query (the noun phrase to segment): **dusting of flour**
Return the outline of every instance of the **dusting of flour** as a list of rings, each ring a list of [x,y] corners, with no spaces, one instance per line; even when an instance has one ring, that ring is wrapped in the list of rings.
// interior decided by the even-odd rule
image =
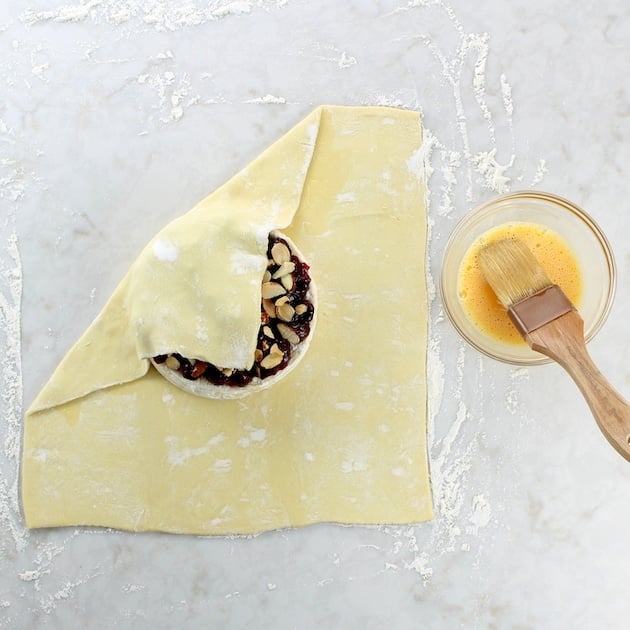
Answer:
[[[0,380],[2,403],[2,419],[5,430],[3,449],[0,459],[0,525],[3,530],[11,533],[14,551],[22,551],[26,546],[28,537],[22,525],[18,500],[18,471],[21,440],[22,410],[22,376],[20,340],[21,334],[20,314],[22,291],[22,277],[21,262],[15,225],[15,212],[11,211],[7,220],[0,228],[0,331],[3,353],[2,368],[0,374]],[[14,191],[17,184],[14,179],[5,178],[5,185],[12,181]],[[2,547],[1,551],[7,552],[6,543],[1,542]],[[5,193],[0,191],[0,198],[5,198]]]

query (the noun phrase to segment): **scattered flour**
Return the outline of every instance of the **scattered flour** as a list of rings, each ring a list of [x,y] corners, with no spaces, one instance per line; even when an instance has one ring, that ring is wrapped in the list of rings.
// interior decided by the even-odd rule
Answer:
[[[147,587],[144,585],[132,584],[128,584],[123,587],[123,591],[127,593],[134,593],[144,591]]]
[[[287,100],[283,97],[276,96],[269,94],[265,95],[265,96],[248,100],[245,102],[252,104],[286,104]]]
[[[219,459],[214,462],[213,467],[214,471],[218,473],[229,473],[232,468],[232,459]]]
[[[252,3],[247,1],[234,1],[236,2],[231,2],[225,5],[212,10],[211,15],[217,18],[222,18],[233,15],[249,14],[252,10]]]
[[[342,51],[341,55],[338,61],[338,67],[342,69],[348,68],[357,64],[356,58],[348,55],[345,51]]]
[[[175,262],[179,256],[179,249],[175,243],[169,240],[163,239],[158,239],[153,242],[152,249],[154,255],[160,262]]]
[[[495,148],[490,151],[477,153],[473,158],[473,162],[478,173],[483,176],[483,185],[490,190],[500,193],[508,192],[509,188],[510,178],[505,176],[505,172],[513,165],[514,159],[513,154],[510,161],[507,165],[500,165],[496,160],[497,149]]]
[[[512,87],[508,82],[505,74],[501,74],[500,78],[502,99],[506,114],[510,120],[513,114],[514,109],[512,95]]]
[[[23,396],[21,351],[20,341],[21,335],[22,268],[15,223],[15,211],[9,210],[8,216],[0,227],[0,332],[0,339],[3,349],[3,358],[0,374],[2,409],[2,425],[5,429],[2,456],[0,460],[0,524],[4,530],[11,533],[15,550],[22,551],[27,545],[28,533],[23,529],[18,499],[19,457],[21,446],[22,409]],[[6,184],[6,188],[0,188],[0,198],[7,196],[10,203],[16,203],[23,195],[14,193],[23,189],[23,178],[19,171],[13,170],[12,174],[7,177],[0,178]]]
[[[425,176],[424,170],[426,154],[426,148],[424,144],[410,156],[406,163],[409,172],[420,180]]]
[[[346,411],[350,411],[354,409],[355,405],[356,404],[350,401],[341,401],[334,404],[335,408],[339,410]]]
[[[476,533],[480,528],[485,527],[490,523],[492,512],[489,504],[483,494],[480,494],[473,497],[472,504],[472,512],[469,518],[469,520],[472,525],[472,533]]]
[[[169,465],[174,466],[180,466],[184,464],[192,458],[202,456],[208,454],[213,447],[223,442],[226,437],[222,432],[214,436],[203,445],[196,448],[185,447],[177,450],[178,440],[175,436],[169,436],[164,440],[169,448],[167,458]]]
[[[362,461],[343,461],[340,468],[343,473],[347,473],[360,472],[367,470],[368,466],[366,462]]]
[[[537,169],[534,178],[532,179],[530,187],[533,188],[537,187],[542,181],[544,177],[547,172],[547,168],[545,159],[541,158],[537,166]]]
[[[341,203],[352,203],[356,202],[356,194],[353,192],[347,192],[343,193],[339,193],[336,197],[336,201],[340,202]]]
[[[249,434],[249,439],[253,442],[263,442],[267,439],[267,434],[265,429],[252,429]]]
[[[89,0],[91,1],[70,5],[64,5],[52,10],[36,12],[30,9],[25,12],[22,16],[23,21],[32,24],[39,22],[51,21],[60,22],[77,22],[82,21],[88,18],[92,10],[102,4],[104,0]]]
[[[29,25],[51,22],[74,24],[89,20],[99,23],[103,22],[117,26],[133,22],[137,31],[143,26],[163,32],[169,32],[200,25],[206,22],[227,19],[252,14],[256,9],[272,7],[278,10],[287,4],[289,0],[236,0],[231,2],[223,0],[209,0],[202,2],[177,3],[170,0],[86,0],[72,4],[60,5],[53,9],[39,11],[32,9],[25,10],[20,17],[23,22]]]

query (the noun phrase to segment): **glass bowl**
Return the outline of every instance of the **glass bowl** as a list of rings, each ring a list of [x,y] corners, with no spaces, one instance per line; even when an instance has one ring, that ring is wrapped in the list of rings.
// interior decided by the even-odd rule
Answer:
[[[549,358],[532,350],[527,346],[502,342],[487,335],[470,321],[458,296],[457,284],[460,265],[467,251],[480,236],[489,230],[505,223],[516,222],[536,223],[550,228],[564,239],[576,257],[581,271],[583,288],[580,302],[575,305],[584,320],[585,337],[587,342],[600,330],[611,308],[616,286],[616,267],[609,243],[601,229],[589,215],[570,201],[549,193],[534,191],[521,191],[495,197],[475,208],[459,222],[450,236],[445,249],[440,282],[440,292],[446,314],[461,336],[476,349],[494,359],[517,365],[536,365],[550,362]]]

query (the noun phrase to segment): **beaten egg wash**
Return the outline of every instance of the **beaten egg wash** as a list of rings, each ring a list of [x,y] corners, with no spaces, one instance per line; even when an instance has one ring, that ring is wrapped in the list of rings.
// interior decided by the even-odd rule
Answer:
[[[518,238],[528,246],[553,283],[558,284],[573,304],[578,308],[582,294],[582,276],[576,257],[561,237],[544,225],[521,222],[513,222],[501,225],[486,232],[472,245],[466,253],[459,268],[457,285],[458,295],[467,316],[474,325],[487,335],[501,342],[518,345],[527,345],[510,320],[505,309],[499,302],[494,293],[484,278],[478,264],[478,253],[482,247],[491,242],[506,238]]]

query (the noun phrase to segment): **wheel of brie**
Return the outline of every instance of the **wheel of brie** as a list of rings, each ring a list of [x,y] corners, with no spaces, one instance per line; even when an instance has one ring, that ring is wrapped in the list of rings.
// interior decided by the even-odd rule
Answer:
[[[244,397],[272,386],[291,372],[304,356],[311,342],[317,316],[316,290],[309,273],[309,266],[291,239],[279,232],[270,232],[267,253],[267,268],[264,274],[261,289],[261,320],[252,366],[248,369],[231,369],[183,356],[177,352],[152,357],[151,361],[160,374],[177,387],[197,396],[218,399],[234,399]]]

